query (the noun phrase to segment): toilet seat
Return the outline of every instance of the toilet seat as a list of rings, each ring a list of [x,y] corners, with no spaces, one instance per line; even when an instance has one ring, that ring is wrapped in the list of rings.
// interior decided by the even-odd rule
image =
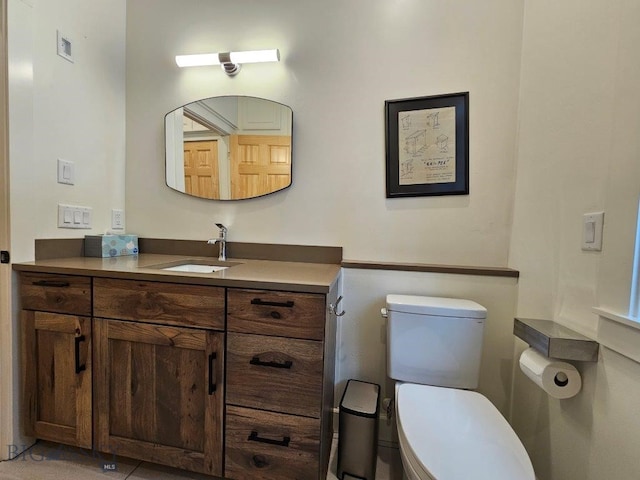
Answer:
[[[396,385],[396,406],[398,430],[401,452],[407,476],[422,480],[461,480],[465,479],[484,480],[534,480],[535,476],[530,460],[521,442],[503,417],[487,398],[476,392],[449,388],[404,383]]]

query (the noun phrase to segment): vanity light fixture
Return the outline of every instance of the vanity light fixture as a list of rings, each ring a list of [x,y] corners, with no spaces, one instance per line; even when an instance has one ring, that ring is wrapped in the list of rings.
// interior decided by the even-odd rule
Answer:
[[[213,53],[207,54],[179,55],[175,57],[177,65],[181,67],[220,65],[227,75],[232,76],[236,75],[240,69],[242,64],[247,63],[276,62],[280,60],[279,49],[272,49],[270,50],[262,50],[235,52]]]

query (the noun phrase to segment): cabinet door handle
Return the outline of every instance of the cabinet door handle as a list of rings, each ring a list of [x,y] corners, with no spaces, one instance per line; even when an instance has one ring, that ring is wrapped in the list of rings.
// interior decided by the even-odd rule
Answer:
[[[259,357],[255,356],[248,362],[252,365],[269,367],[273,368],[277,368],[290,369],[293,365],[292,361],[288,360],[281,363],[272,361],[261,361]]]
[[[280,302],[263,300],[259,298],[255,298],[251,300],[251,304],[254,305],[271,306],[291,308],[294,306],[294,301],[290,301]]]
[[[211,395],[216,391],[217,387],[217,381],[215,377],[215,371],[214,364],[217,357],[216,351],[209,355],[208,360],[208,368],[209,372],[208,376],[209,386],[208,384],[209,395]]]
[[[284,436],[282,440],[278,440],[260,437],[256,431],[252,431],[248,438],[248,441],[252,441],[274,445],[288,447],[291,440],[289,436]]]
[[[53,287],[61,288],[70,287],[70,283],[66,281],[52,280],[37,280],[39,281],[34,281],[33,280],[32,285],[36,286]]]
[[[83,335],[74,338],[75,344],[75,373],[78,374],[86,370],[86,364],[80,365],[80,343],[86,340],[85,336]]]

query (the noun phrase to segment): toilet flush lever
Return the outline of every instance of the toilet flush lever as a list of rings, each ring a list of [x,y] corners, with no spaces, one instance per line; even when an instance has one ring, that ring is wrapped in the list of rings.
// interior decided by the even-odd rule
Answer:
[[[329,309],[330,313],[334,314],[339,317],[345,315],[346,311],[343,310],[340,312],[337,311],[338,304],[342,301],[343,297],[344,296],[339,296],[335,304],[331,304],[329,305]]]

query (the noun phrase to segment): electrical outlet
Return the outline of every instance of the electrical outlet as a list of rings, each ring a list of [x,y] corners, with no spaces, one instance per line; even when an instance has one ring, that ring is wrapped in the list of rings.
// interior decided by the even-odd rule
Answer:
[[[111,224],[111,228],[115,230],[125,230],[125,220],[124,211],[121,209],[112,209]]]

